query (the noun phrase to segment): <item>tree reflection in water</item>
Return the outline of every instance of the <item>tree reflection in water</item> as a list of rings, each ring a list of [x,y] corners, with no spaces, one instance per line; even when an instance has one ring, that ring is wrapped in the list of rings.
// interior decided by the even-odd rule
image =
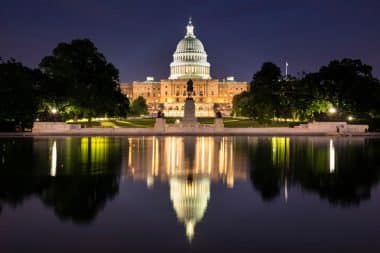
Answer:
[[[264,200],[271,200],[278,196],[284,187],[300,186],[305,191],[318,193],[322,199],[326,199],[333,205],[345,206],[358,205],[361,201],[370,199],[372,187],[378,183],[380,175],[380,156],[379,141],[375,139],[353,138],[338,138],[332,139],[311,137],[307,138],[273,137],[258,139],[254,145],[249,145],[251,173],[250,177],[253,185],[260,193]]]
[[[46,205],[53,208],[57,216],[64,220],[70,220],[76,223],[87,223],[92,221],[108,200],[113,198],[118,193],[121,161],[122,140],[117,138],[99,137],[85,137],[81,138],[67,138],[55,140],[42,138],[30,139],[3,139],[1,144],[6,146],[5,150],[7,159],[2,165],[0,181],[0,206],[6,203],[13,207],[23,202],[27,197],[36,196],[42,200]],[[18,157],[22,153],[22,158]]]

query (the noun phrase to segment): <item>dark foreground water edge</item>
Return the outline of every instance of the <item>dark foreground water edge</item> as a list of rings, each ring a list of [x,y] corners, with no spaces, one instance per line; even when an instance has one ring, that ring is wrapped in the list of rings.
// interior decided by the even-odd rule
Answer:
[[[62,137],[0,138],[0,252],[7,252],[227,252],[379,252],[380,214],[380,139],[372,138],[296,137],[187,137]]]

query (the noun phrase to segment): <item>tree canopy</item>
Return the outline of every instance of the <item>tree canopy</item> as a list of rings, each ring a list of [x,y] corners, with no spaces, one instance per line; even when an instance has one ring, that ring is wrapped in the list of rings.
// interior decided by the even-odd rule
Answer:
[[[118,71],[112,64],[108,62],[102,53],[100,53],[93,43],[87,39],[77,39],[67,43],[60,43],[53,51],[53,55],[44,57],[39,65],[41,70],[45,75],[43,90],[45,91],[45,110],[49,107],[55,106],[61,113],[71,115],[88,117],[110,115],[124,116],[128,108],[128,100],[120,91]]]
[[[0,125],[9,124],[11,129],[17,125],[22,129],[26,127],[31,127],[34,120],[36,111],[39,104],[38,94],[39,90],[41,73],[37,70],[33,70],[12,59],[2,61],[0,58]]]
[[[133,100],[131,105],[130,112],[133,115],[143,115],[148,114],[148,107],[145,98],[144,98],[141,96],[140,95],[137,99]]]
[[[372,76],[372,69],[369,65],[363,64],[360,60],[348,59],[333,60],[326,66],[322,66],[318,72],[306,74],[299,78],[288,76],[282,78],[280,69],[274,64],[268,62],[263,64],[260,70],[253,75],[253,79],[251,83],[251,91],[237,95],[233,101],[233,110],[236,115],[250,117],[264,122],[272,120],[277,118],[305,120],[318,119],[332,119],[331,114],[328,118],[328,110],[334,107],[337,111],[335,119],[346,120],[349,115],[353,115],[357,118],[368,121],[369,119],[380,116],[380,82]]]

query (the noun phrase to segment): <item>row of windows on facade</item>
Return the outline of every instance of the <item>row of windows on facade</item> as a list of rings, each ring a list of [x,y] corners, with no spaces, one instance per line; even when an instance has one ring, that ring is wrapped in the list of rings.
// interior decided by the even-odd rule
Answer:
[[[180,107],[178,106],[174,106],[176,107],[170,107],[166,110],[184,110],[184,106]],[[201,107],[198,107],[197,111],[198,110],[202,110],[205,108]],[[205,109],[207,109],[206,107]],[[211,110],[210,108],[209,110]]]
[[[187,100],[185,99],[177,98],[176,97],[175,102],[184,102]],[[194,99],[195,102],[198,102],[203,103],[204,101],[204,99],[202,98],[198,98],[200,99]],[[165,99],[165,102],[168,103],[169,101],[169,99]],[[227,103],[227,99],[222,100],[226,103]]]
[[[174,58],[175,61],[203,61],[201,60],[205,61],[208,59],[202,55],[176,55]]]
[[[183,91],[182,96],[187,96],[187,92],[185,91]],[[150,97],[150,92],[146,93],[146,96],[149,97]],[[181,95],[180,94],[179,92],[176,92],[176,95],[177,97]],[[202,91],[199,94],[199,96],[203,96],[204,95]],[[196,96],[197,93],[195,92],[193,92],[193,96]],[[211,95],[212,96],[214,96],[214,92],[212,90]],[[154,93],[152,93],[152,96],[154,97],[157,95]],[[165,93],[165,96],[169,95],[168,94],[167,90]],[[140,96],[144,96],[144,93],[141,93]],[[157,94],[158,98],[160,95],[161,94]],[[207,93],[206,96],[208,95]]]
[[[183,91],[182,94],[182,96],[187,96],[187,91]],[[199,94],[199,96],[204,96],[203,91],[200,91]],[[176,96],[180,96],[180,92],[178,90],[176,93]],[[214,92],[212,90],[210,96],[214,96]],[[197,93],[194,90],[193,95],[194,96],[196,96]],[[169,95],[168,94],[167,90],[166,92],[165,90],[165,96]],[[150,92],[148,92],[147,94],[148,98],[150,96]],[[153,97],[155,97],[155,93],[153,93]],[[241,91],[243,91],[243,88],[240,88]],[[206,96],[208,96],[208,93],[206,93]],[[237,91],[240,89],[236,88]],[[159,94],[156,95],[160,96]],[[233,90],[231,89],[230,89],[231,91]],[[142,94],[141,94],[142,96],[144,95]]]
[[[144,93],[142,93],[138,96],[143,96],[150,97],[150,92],[148,92],[148,94],[147,92],[145,96]],[[184,97],[188,96],[187,95],[187,92],[183,92],[182,95]],[[179,98],[180,94],[178,91],[176,94],[177,98],[178,96]],[[198,95],[200,96],[204,96],[203,92],[202,92]],[[196,94],[198,93],[194,92],[193,91],[193,96],[197,96]],[[211,92],[210,96],[214,96],[214,92]],[[156,97],[156,94],[154,93],[151,94],[153,95],[151,96]],[[229,93],[230,96],[232,96],[235,94],[233,93]],[[165,92],[165,96],[168,96],[168,92]],[[160,97],[160,94],[157,94],[157,97]],[[226,96],[227,96],[227,94],[223,95]],[[207,92],[206,95],[207,96],[208,96]]]
[[[171,110],[184,110],[184,106],[177,106],[171,107],[171,106],[167,108],[164,109]],[[198,110],[213,110],[213,108],[208,108],[198,107],[197,111]],[[231,109],[231,106],[224,106],[219,109],[226,110]]]
[[[160,90],[160,88],[154,88],[153,86],[152,90],[157,90],[155,89]],[[150,90],[150,87],[145,87],[145,90]],[[233,91],[234,89],[234,88],[231,88],[228,90]],[[237,91],[240,89],[237,87],[235,89]],[[240,90],[242,91],[243,89],[241,86]],[[178,85],[176,88],[179,89],[180,89]],[[167,86],[165,86],[165,89],[167,89]],[[186,86],[182,87],[186,89]]]
[[[206,67],[195,67],[181,66],[177,66],[172,68],[172,72],[176,74],[180,74],[184,72],[187,73],[195,73],[195,72],[203,74],[209,74],[209,69]]]

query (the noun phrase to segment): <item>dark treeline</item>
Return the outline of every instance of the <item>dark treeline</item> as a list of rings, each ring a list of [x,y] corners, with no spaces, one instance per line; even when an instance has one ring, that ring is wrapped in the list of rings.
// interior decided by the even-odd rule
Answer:
[[[274,64],[269,62],[263,64],[260,70],[254,74],[250,90],[234,97],[233,104],[234,114],[238,116],[244,116],[253,118],[261,122],[268,122],[274,119],[290,119],[299,121],[316,120],[341,120],[354,119],[366,122],[373,120],[380,115],[380,81],[372,76],[372,67],[363,63],[359,60],[347,59],[331,61],[327,66],[322,66],[318,72],[305,74],[298,78],[290,76],[283,77],[280,68]]]
[[[44,120],[60,120],[72,118],[86,117],[90,119],[96,116],[126,116],[129,106],[129,102],[126,96],[121,93],[119,82],[119,74],[117,69],[101,54],[89,39],[78,39],[67,43],[59,43],[50,56],[44,57],[41,61],[38,69],[31,69],[13,59],[5,60],[0,60],[0,123],[2,127],[11,130],[16,126],[22,129],[31,127],[33,122],[37,118]]]

